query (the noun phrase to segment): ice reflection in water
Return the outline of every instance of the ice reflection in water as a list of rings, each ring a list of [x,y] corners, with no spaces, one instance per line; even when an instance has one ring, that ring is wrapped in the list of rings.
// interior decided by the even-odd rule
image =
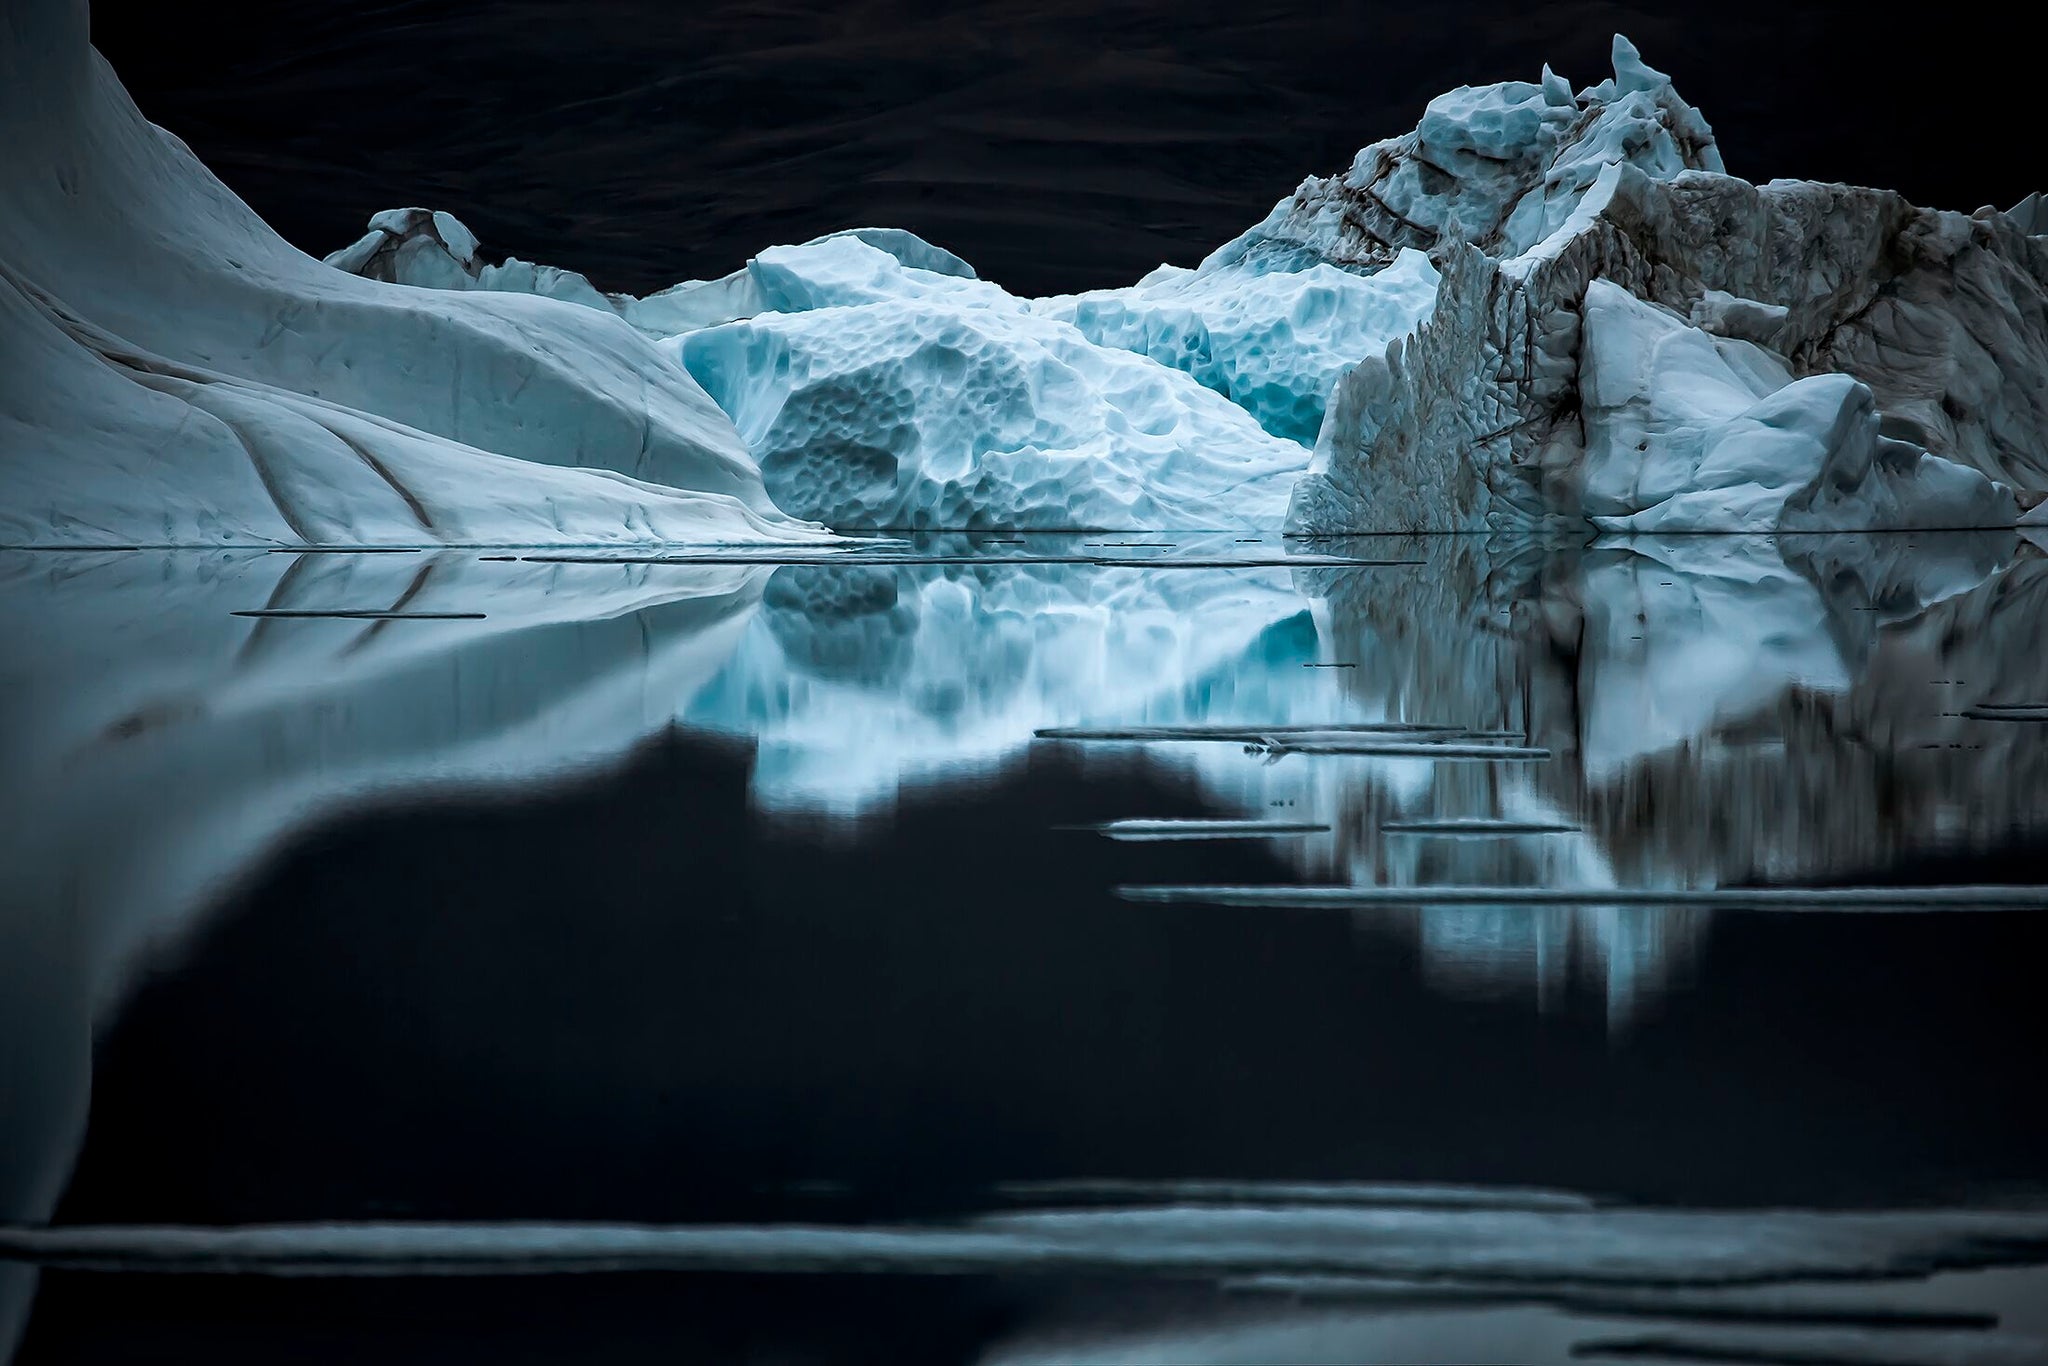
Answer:
[[[2036,733],[1970,717],[1971,705],[2048,697],[2032,670],[2038,560],[2012,536],[1953,534],[1879,540],[1676,538],[1561,546],[1383,538],[1311,549],[1426,560],[1424,568],[1148,571],[1044,564],[779,568],[731,662],[686,714],[689,722],[758,738],[755,800],[764,811],[884,812],[899,792],[1013,760],[1040,728],[1094,728],[1098,747],[1122,729],[1150,760],[1190,771],[1225,812],[1331,825],[1287,845],[1303,881],[1695,888],[1877,874],[1903,850],[1984,845],[2039,822]],[[1434,978],[1453,991],[1557,1000],[1575,977],[1600,982],[1618,1023],[1683,967],[1706,923],[1698,910],[1595,907],[1442,909],[1379,915],[1417,938]],[[1453,728],[1482,735],[1306,736],[1277,732],[1364,723]],[[1388,828],[1444,820],[1506,823],[1484,839]],[[1275,732],[1248,755],[1243,737],[1170,736],[1173,727]],[[1212,554],[1229,547],[1187,537],[1161,556]]]
[[[1227,568],[1001,561],[1078,555],[1079,538],[943,538],[911,548],[948,561],[800,565],[552,563],[463,554],[346,556],[250,552],[0,555],[3,794],[0,1059],[7,1077],[5,1213],[34,1222],[50,1214],[85,1122],[92,1033],[117,1011],[136,962],[169,947],[288,837],[339,815],[437,789],[500,789],[611,763],[673,723],[734,736],[753,747],[751,801],[767,817],[832,815],[856,841],[907,793],[961,791],[1049,746],[1105,773],[1139,763],[1191,779],[1216,821],[1289,826],[1263,843],[1300,883],[1685,888],[1889,878],[1906,854],[1989,849],[2043,827],[2043,559],[2012,536],[1926,536],[1913,541],[1693,541],[1566,546],[1374,540],[1362,553],[1423,566]],[[1623,1026],[1687,967],[1713,926],[1698,908],[1503,906],[1372,909],[1360,929],[1417,945],[1426,979],[1447,992],[1556,1005],[1590,981]],[[1286,547],[1189,536],[1119,554],[1270,559]],[[0,1269],[0,1326],[18,1321],[28,1282]]]
[[[2048,731],[2026,719],[2047,696],[2041,558],[2011,535],[1875,540],[1693,538],[1561,546],[1388,538],[1304,550],[1427,563],[1357,568],[1143,568],[1029,561],[1085,555],[1087,536],[939,537],[879,549],[890,564],[543,564],[483,556],[148,553],[5,557],[4,600],[11,658],[5,741],[19,901],[80,903],[115,930],[99,972],[233,882],[281,837],[343,807],[434,784],[521,781],[611,759],[671,722],[741,736],[755,746],[751,797],[760,811],[884,819],[897,797],[1017,764],[1034,744],[1076,746],[1089,763],[1143,760],[1193,777],[1223,818],[1328,826],[1273,843],[1304,883],[1699,888],[1883,876],[1902,851],[1984,848],[2041,824]],[[1683,966],[1706,923],[1698,911],[1504,907],[1373,913],[1420,942],[1432,977],[1451,990],[1555,1000],[1575,977],[1600,981],[1619,1020]],[[1289,546],[1185,534],[1125,553],[1168,559],[1274,559]],[[248,612],[406,612],[408,619],[238,618]],[[99,835],[113,823],[132,833],[112,862]],[[1056,728],[1093,728],[1098,739],[1035,738]],[[183,800],[155,800],[173,773]],[[1123,744],[1099,736],[1153,727]]]

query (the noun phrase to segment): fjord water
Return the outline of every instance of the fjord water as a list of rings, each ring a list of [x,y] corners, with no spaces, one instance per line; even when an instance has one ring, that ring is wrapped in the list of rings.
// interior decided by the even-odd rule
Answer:
[[[2041,846],[2048,823],[2048,559],[2013,535],[1515,544],[1468,537],[1300,541],[1225,533],[925,536],[836,555],[134,551],[0,554],[0,1078],[0,1331],[21,1361],[1229,1360],[2038,1359],[2048,1115],[2038,1084]],[[1271,889],[1364,888],[1349,906]]]

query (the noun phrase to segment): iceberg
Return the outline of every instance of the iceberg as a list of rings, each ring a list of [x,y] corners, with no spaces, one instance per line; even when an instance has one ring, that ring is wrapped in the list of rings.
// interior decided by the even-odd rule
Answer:
[[[2012,526],[2048,492],[2048,218],[2040,195],[1970,215],[1922,210],[1885,191],[1784,180],[1757,186],[1729,174],[1707,119],[1617,34],[1610,77],[1577,92],[1559,75],[1454,90],[1431,100],[1415,130],[1365,147],[1339,176],[1308,178],[1261,221],[1192,268],[1164,265],[1129,287],[1022,301],[912,234],[872,227],[763,252],[731,275],[629,300],[526,262],[480,265],[468,230],[423,210],[397,211],[335,263],[443,287],[549,292],[620,313],[671,347],[734,419],[778,500],[801,515],[859,526],[1272,525],[1274,489],[1289,483],[1287,524],[1301,533],[1573,529],[1740,533]],[[1264,435],[1313,447],[1306,468],[1259,442],[1245,422],[1156,373],[1162,368],[1228,400]],[[401,230],[429,242],[410,256],[387,235]]]
[[[1556,72],[1437,96],[1412,131],[1365,147],[1340,175],[1308,178],[1261,221],[1192,268],[1164,266],[1130,287],[1033,300],[1013,296],[953,254],[900,229],[867,226],[761,252],[732,273],[638,297],[603,293],[580,273],[516,258],[487,262],[476,234],[449,213],[416,206],[377,213],[362,238],[318,263],[280,241],[173,138],[145,122],[87,43],[82,0],[35,0],[0,38],[0,163],[15,190],[0,217],[0,319],[12,361],[0,377],[0,435],[24,453],[0,470],[0,541],[15,544],[417,544],[803,541],[840,528],[1273,528],[1311,533],[1565,528],[1668,532],[2014,526],[2048,490],[2048,213],[2040,196],[1968,215],[1920,209],[1884,190],[1730,176],[1710,124],[1619,35],[1610,77],[1576,92]]]
[[[2048,267],[2036,200],[1967,215],[1919,209],[1887,191],[1787,180],[1757,186],[1725,173],[1707,124],[1618,36],[1612,78],[1573,96],[1556,76],[1440,97],[1414,133],[1367,149],[1344,177],[1310,180],[1223,255],[1304,254],[1357,269],[1382,269],[1398,249],[1427,249],[1443,278],[1429,319],[1342,375],[1289,516],[1299,530],[1459,530],[1577,524],[1622,515],[1664,531],[2009,525],[2048,483]],[[1617,346],[1601,346],[1600,331],[1649,326],[1620,296],[1669,312],[1675,325],[1652,327],[1672,364],[1736,340],[1771,353],[1767,394],[1756,354],[1733,363],[1762,410],[1720,434],[1718,459],[1705,461],[1698,422],[1638,423],[1635,457],[1613,447],[1615,411],[1590,390],[1616,377]],[[1632,483],[1661,490],[1660,507],[1614,505],[1615,490]],[[1677,371],[1638,378],[1686,387]],[[1810,384],[1818,376],[1844,376],[1853,386]]]
[[[1605,280],[1594,280],[1583,297],[1579,384],[1585,441],[1583,504],[1592,521],[1604,530],[1650,532],[1997,527],[2013,525],[2018,511],[2010,490],[1969,469],[1882,434],[1871,389],[1845,374],[1818,374],[1795,380],[1780,359],[1750,341],[1717,337]],[[1715,317],[1769,319],[1773,314],[1724,295]]]
[[[743,319],[767,311],[795,311],[820,305],[782,292],[782,286],[790,281],[787,272],[776,269],[777,254],[792,249],[771,247],[736,271],[711,281],[686,281],[643,298],[625,302],[621,309],[630,322],[653,335],[671,336],[687,330]],[[972,281],[978,278],[972,266],[957,256],[902,229],[862,227],[829,234],[800,245],[795,251],[849,237],[893,258],[899,265],[928,274]]]
[[[854,236],[764,252],[751,269],[783,310],[682,334],[670,343],[682,364],[731,417],[757,459],[774,498],[793,511],[843,528],[1277,528],[1307,454],[1298,444],[1270,435],[1244,410],[1182,372],[1120,349],[1098,345],[1071,323],[1038,315],[993,284],[914,267]]]
[[[1534,248],[1567,223],[1608,165],[1630,165],[1648,177],[1667,181],[1689,170],[1719,173],[1725,170],[1710,126],[1678,95],[1669,78],[1645,65],[1633,45],[1617,34],[1613,46],[1614,75],[1574,96],[1565,80],[1545,66],[1540,83],[1513,81],[1482,87],[1461,87],[1430,101],[1416,130],[1363,148],[1342,176],[1308,179],[1250,230],[1212,254],[1205,267],[1266,259],[1312,259],[1364,270],[1384,269],[1405,249],[1428,251],[1446,238],[1475,244],[1493,257],[1514,257]]]
[[[35,0],[12,8],[0,37],[0,176],[10,188],[0,211],[0,445],[0,543],[67,545],[293,543],[386,544],[815,540],[823,531],[778,511],[732,426],[679,366],[623,320],[557,300],[498,292],[427,291],[359,278],[306,257],[281,240],[170,135],[146,122],[90,45],[82,0]]]
[[[1317,266],[1271,289],[1237,270],[1171,297],[1026,301],[979,277],[961,258],[898,229],[858,228],[764,251],[725,278],[686,282],[643,298],[601,295],[580,276],[518,260],[483,265],[471,232],[448,214],[406,208],[377,214],[366,238],[326,259],[345,270],[432,288],[547,293],[620,314],[674,355],[738,426],[779,506],[842,528],[1278,527],[1306,455],[1292,438],[1312,434],[1342,361],[1408,325],[1434,297],[1434,271],[1419,253],[1405,269],[1371,279]],[[1177,348],[1179,318],[1193,319],[1202,341]],[[1123,308],[1128,335],[1106,324],[1112,307]]]
[[[1135,286],[1033,301],[1034,312],[1074,323],[1092,342],[1134,351],[1181,370],[1245,408],[1271,434],[1312,445],[1323,418],[1328,393],[1344,370],[1414,328],[1434,306],[1439,275],[1424,253],[1403,249],[1383,271],[1368,276],[1311,259],[1302,269],[1282,269],[1275,259],[1207,265],[1192,272],[1165,266]]]
[[[630,299],[602,294],[581,273],[513,258],[494,264],[483,261],[477,236],[451,213],[414,207],[382,211],[371,218],[364,238],[324,258],[326,264],[366,278],[431,288],[492,291],[540,295],[619,313]]]
[[[617,314],[650,336],[664,337],[773,310],[791,311],[816,305],[781,293],[772,253],[788,248],[772,248],[729,275],[708,281],[685,281],[645,297],[601,292],[579,272],[511,257],[496,264],[484,261],[476,233],[449,212],[408,206],[374,213],[363,238],[324,257],[325,264],[366,278],[429,288],[532,294],[561,299]],[[974,279],[973,268],[956,256],[899,228],[855,228],[814,239],[805,247],[843,237],[853,237],[920,271]]]

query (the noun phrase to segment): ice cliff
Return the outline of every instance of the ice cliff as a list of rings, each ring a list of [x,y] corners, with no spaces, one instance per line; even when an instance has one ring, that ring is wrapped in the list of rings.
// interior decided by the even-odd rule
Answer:
[[[751,542],[815,538],[819,531],[778,511],[730,423],[677,364],[622,320],[560,302],[512,293],[455,295],[371,282],[323,265],[286,245],[171,136],[144,121],[89,42],[83,0],[26,0],[0,21],[0,350],[0,542],[17,544],[406,543],[597,541]]]
[[[1296,491],[1290,517],[1301,529],[1471,529],[1608,518],[1635,529],[1710,530],[2010,525],[2020,510],[2005,484],[2030,496],[2048,488],[2048,252],[2035,203],[1967,215],[1918,209],[1889,191],[1780,180],[1760,187],[1726,174],[1706,123],[1618,37],[1613,78],[1573,95],[1557,76],[1440,96],[1415,132],[1365,150],[1344,176],[1307,181],[1262,223],[1218,254],[1225,261],[1283,253],[1374,271],[1405,249],[1427,249],[1442,275],[1434,310],[1416,330],[1351,368],[1336,385],[1311,472]],[[1608,399],[1644,384],[1673,396],[1662,421],[1623,421]],[[1762,410],[1714,402],[1680,415],[1692,390],[1726,388],[1731,364]],[[1655,338],[1661,359],[1646,373],[1630,349]],[[1717,336],[1749,347],[1737,361]]]

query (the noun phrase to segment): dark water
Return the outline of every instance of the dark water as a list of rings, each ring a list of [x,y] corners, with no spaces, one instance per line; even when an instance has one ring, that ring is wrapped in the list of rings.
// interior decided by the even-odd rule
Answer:
[[[2038,1081],[2047,918],[2012,887],[2039,884],[2048,829],[2048,559],[2012,536],[1531,546],[1457,538],[1317,543],[1174,534],[931,538],[876,564],[574,563],[464,553],[300,556],[255,551],[0,555],[5,902],[0,941],[0,1189],[28,1233],[0,1235],[0,1326],[24,1361],[1562,1361],[1574,1355],[1863,1362],[2043,1360],[2048,1112]],[[1132,899],[1138,888],[1584,888],[1582,903],[1259,907]],[[1946,889],[1947,907],[1706,909],[1688,892],[1825,886]],[[1104,824],[1201,818],[1241,826],[1173,840]],[[1150,740],[1037,737],[1039,729],[1134,729]],[[1602,904],[1613,888],[1668,890],[1668,904]],[[390,609],[396,620],[234,614]]]

